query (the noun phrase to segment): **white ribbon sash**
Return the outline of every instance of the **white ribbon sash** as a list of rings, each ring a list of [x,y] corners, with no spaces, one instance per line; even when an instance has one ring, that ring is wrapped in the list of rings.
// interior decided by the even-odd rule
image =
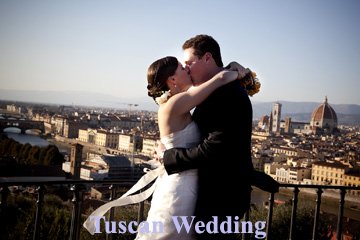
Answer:
[[[148,172],[143,176],[139,180],[133,187],[119,198],[115,200],[109,202],[101,206],[94,211],[87,219],[84,223],[83,226],[88,230],[90,234],[94,235],[95,231],[95,216],[98,219],[104,215],[110,208],[115,207],[138,203],[143,201],[150,197],[154,190],[156,185],[155,183],[149,188],[143,192],[135,195],[129,195],[136,192],[140,190],[146,186],[150,183],[156,178],[165,172],[165,167],[162,165],[157,168]]]

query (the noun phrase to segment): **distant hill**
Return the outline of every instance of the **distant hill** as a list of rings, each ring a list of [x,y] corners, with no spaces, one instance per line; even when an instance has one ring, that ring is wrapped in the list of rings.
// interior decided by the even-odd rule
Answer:
[[[50,104],[87,106],[102,107],[114,108],[123,109],[127,109],[129,104],[136,104],[139,106],[135,107],[133,105],[132,109],[137,110],[144,110],[155,111],[157,110],[157,106],[153,100],[150,97],[146,98],[132,98],[118,97],[110,95],[100,93],[96,93],[76,91],[47,91],[31,90],[33,91],[25,90],[8,90],[0,89],[0,100],[9,100],[23,102],[46,103]]]
[[[0,89],[0,100],[9,100],[26,102],[45,103],[67,105],[78,105],[115,108],[122,109],[127,109],[129,104],[137,104],[137,107],[132,107],[133,110],[141,110],[156,111],[158,107],[150,97],[126,98],[113,96],[105,94],[76,91],[32,91],[8,90]],[[289,115],[295,121],[310,122],[311,113],[322,103],[320,102],[301,102],[277,101],[282,104],[282,119]],[[360,125],[360,105],[352,104],[331,104],[331,98],[329,103],[338,115],[338,120],[340,124],[351,124]],[[264,115],[269,115],[271,111],[274,102],[253,102],[254,119],[258,119]]]

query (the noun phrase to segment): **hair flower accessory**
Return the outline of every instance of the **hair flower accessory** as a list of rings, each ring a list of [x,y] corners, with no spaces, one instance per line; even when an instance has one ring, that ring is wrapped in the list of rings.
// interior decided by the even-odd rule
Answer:
[[[166,91],[162,91],[162,92],[161,96],[155,98],[155,100],[157,104],[161,104],[167,102],[167,101],[171,95],[170,90]]]

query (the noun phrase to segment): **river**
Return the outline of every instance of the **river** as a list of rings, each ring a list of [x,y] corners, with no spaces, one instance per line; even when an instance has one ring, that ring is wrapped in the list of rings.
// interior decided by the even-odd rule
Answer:
[[[39,137],[38,135],[30,134],[22,134],[11,132],[6,132],[6,135],[10,138],[11,138],[20,143],[23,144],[29,143],[30,144],[33,146],[45,147],[49,145],[49,143],[48,141],[44,139]]]

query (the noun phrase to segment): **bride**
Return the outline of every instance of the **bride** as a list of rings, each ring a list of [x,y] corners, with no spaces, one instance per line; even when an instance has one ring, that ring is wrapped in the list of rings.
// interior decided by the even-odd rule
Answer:
[[[224,70],[216,74],[213,78],[198,86],[193,86],[189,71],[182,66],[175,57],[168,56],[155,61],[149,66],[147,74],[148,84],[148,95],[152,97],[159,106],[158,115],[158,121],[161,143],[167,148],[190,148],[199,144],[201,139],[200,133],[196,123],[192,121],[190,110],[197,106],[211,94],[216,89],[230,82],[243,77],[250,71],[235,63],[230,64],[230,69],[236,69],[236,71],[230,70]],[[139,224],[136,240],[173,239],[195,239],[194,229],[181,226],[184,219],[179,216],[186,216],[187,222],[191,224],[191,218],[194,214],[197,192],[197,170],[193,169],[170,175],[166,173],[164,166],[160,166],[144,175],[128,192],[118,199],[107,203],[95,210],[82,225],[92,234],[99,232],[99,219],[112,207],[136,203],[143,201],[153,194],[151,205],[147,218],[146,223],[161,223],[161,229],[152,229],[157,224],[149,224],[145,227]],[[157,179],[152,186],[139,194],[131,195],[141,189],[154,180]],[[175,225],[172,219],[179,215]]]

